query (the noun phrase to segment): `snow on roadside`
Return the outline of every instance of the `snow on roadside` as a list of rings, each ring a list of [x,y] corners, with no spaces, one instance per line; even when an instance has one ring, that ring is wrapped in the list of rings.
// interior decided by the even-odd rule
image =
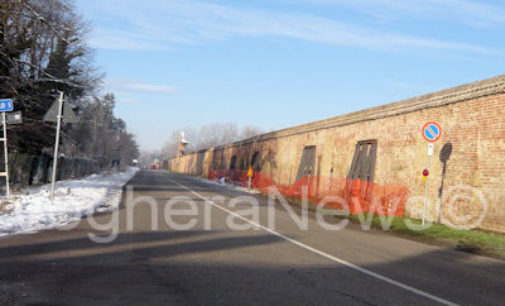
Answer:
[[[111,211],[117,208],[120,203],[123,185],[127,183],[139,169],[130,167],[127,171],[109,174],[94,174],[82,179],[61,181],[57,182],[55,188],[55,198],[52,204],[49,198],[50,190],[50,184],[35,188],[22,189],[20,195],[16,195],[14,200],[6,206],[7,212],[0,212],[0,236],[13,234],[34,232],[46,229],[60,227],[94,213]]]

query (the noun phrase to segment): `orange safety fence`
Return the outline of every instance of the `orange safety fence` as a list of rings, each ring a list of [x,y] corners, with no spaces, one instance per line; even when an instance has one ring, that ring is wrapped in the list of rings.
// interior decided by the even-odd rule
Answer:
[[[403,216],[405,212],[405,206],[407,198],[408,190],[406,186],[389,185],[382,185],[361,180],[354,180],[347,178],[313,177],[303,177],[290,185],[277,184],[269,175],[256,171],[251,179],[251,187],[257,189],[263,193],[268,193],[274,186],[283,196],[295,198],[302,198],[305,186],[308,200],[312,202],[319,203],[325,199],[325,208],[343,209],[347,208],[340,202],[345,201],[351,214],[368,213],[372,212],[376,215],[388,215]],[[226,181],[242,187],[247,187],[249,179],[247,175],[247,170],[209,170],[208,179],[215,180],[225,177]]]

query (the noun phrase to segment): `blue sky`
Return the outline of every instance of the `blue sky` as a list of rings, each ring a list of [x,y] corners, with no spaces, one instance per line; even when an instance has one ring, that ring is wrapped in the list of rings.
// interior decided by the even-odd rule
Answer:
[[[134,0],[76,0],[77,7],[94,28],[87,39],[95,51],[96,63],[106,74],[104,90],[114,92],[118,98],[116,114],[126,120],[130,130],[136,134],[142,149],[160,149],[173,130],[189,126],[197,127],[217,121],[236,122],[239,126],[254,125],[269,131],[338,115],[502,74],[505,68],[505,7],[504,1],[440,0],[269,0],[252,1]]]

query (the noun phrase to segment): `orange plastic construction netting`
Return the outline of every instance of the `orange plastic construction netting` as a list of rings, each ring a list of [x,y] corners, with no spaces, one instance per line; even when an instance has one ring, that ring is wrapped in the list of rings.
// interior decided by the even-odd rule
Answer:
[[[315,203],[325,203],[325,207],[337,209],[348,209],[351,214],[368,213],[373,213],[377,215],[388,215],[403,216],[405,212],[405,206],[407,198],[408,190],[406,186],[389,185],[382,185],[361,180],[354,180],[347,178],[311,177],[303,177],[290,185],[277,184],[270,176],[255,170],[251,180],[251,187],[259,190],[264,194],[276,189],[281,194],[286,197],[297,198],[301,199],[305,193],[308,201]],[[227,182],[243,187],[247,187],[249,179],[247,175],[247,171],[237,170],[210,170],[208,174],[208,178],[214,180],[223,179]]]

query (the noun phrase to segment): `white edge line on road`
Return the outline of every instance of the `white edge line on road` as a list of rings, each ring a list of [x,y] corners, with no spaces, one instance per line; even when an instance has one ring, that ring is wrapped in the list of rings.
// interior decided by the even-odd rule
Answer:
[[[172,182],[180,186],[219,209],[253,225],[269,233],[285,240],[299,247],[314,253],[332,261],[343,265],[372,277],[388,283],[395,286],[416,294],[445,305],[457,306],[458,304],[444,299],[423,291],[397,281],[369,270],[332,255],[317,249],[284,235],[274,230],[252,221],[204,197],[195,191],[184,185],[176,181],[169,179]]]

